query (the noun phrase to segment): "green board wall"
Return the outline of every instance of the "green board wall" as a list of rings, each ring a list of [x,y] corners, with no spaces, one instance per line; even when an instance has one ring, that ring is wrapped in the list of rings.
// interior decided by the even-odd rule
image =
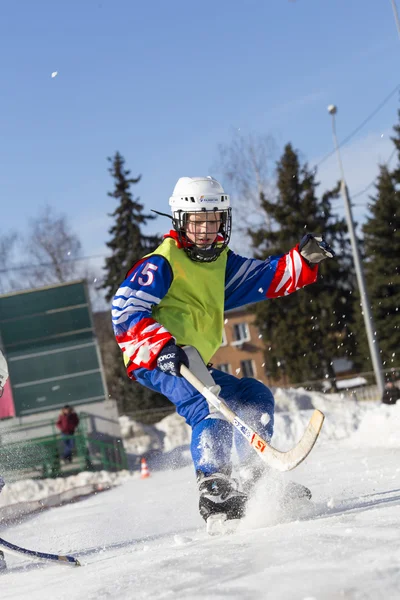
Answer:
[[[93,327],[86,285],[83,280],[71,283],[0,296],[0,339],[2,348],[7,358],[15,408],[17,416],[32,414],[61,407],[66,404],[76,405],[104,400],[107,396],[99,351]]]

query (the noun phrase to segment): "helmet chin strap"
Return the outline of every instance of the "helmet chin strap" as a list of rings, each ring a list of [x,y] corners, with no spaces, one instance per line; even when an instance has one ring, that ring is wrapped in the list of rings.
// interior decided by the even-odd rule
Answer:
[[[161,216],[163,216],[167,217],[173,221],[174,220],[172,216],[169,214],[165,213],[152,209],[151,208],[151,212],[153,212]]]

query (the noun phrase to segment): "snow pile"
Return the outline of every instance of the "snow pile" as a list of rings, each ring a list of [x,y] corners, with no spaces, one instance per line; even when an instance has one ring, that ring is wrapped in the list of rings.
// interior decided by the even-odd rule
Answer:
[[[349,397],[339,393],[325,393],[314,391],[309,391],[301,387],[299,388],[274,388],[275,408],[275,412],[289,412],[293,413],[302,410],[309,410],[318,409],[324,412],[346,409],[359,410],[359,404],[354,400],[349,399]]]
[[[314,409],[320,409],[326,416],[321,435],[321,441],[350,439],[358,444],[377,445],[400,445],[400,405],[390,406],[375,402],[360,403],[338,394],[329,394],[308,391],[303,388],[295,389],[276,388],[274,392],[276,405],[273,443],[279,450],[287,450],[300,439],[308,423]],[[154,426],[145,426],[125,416],[120,418],[126,452],[140,455],[155,449],[165,453],[190,444],[190,429],[182,417],[175,413],[165,418]]]
[[[367,408],[351,400],[345,399],[339,394],[325,394],[317,392],[309,392],[302,388],[298,389],[287,389],[277,388],[274,393],[276,403],[274,444],[280,449],[286,450],[299,440],[307,425],[313,410],[317,408],[325,414],[326,418],[323,430],[322,439],[343,439],[348,437],[358,428]],[[179,414],[175,413],[166,417],[154,426],[144,425],[125,416],[120,417],[120,424],[125,448],[128,453],[139,455],[147,454],[153,450],[168,452],[189,445],[191,437],[191,429]]]
[[[311,410],[315,408],[322,410],[322,406],[326,406],[328,396],[328,403],[331,396],[317,392],[310,392],[302,388],[275,388],[273,392],[275,400],[275,412],[288,412],[293,413],[302,410]]]
[[[348,440],[349,445],[359,447],[363,446],[370,447],[379,447],[396,448],[400,447],[400,402],[394,405],[376,404],[369,407],[369,410],[365,411],[364,416],[358,428]]]
[[[152,450],[163,450],[163,432],[159,431],[155,426],[145,425],[126,416],[121,416],[119,419],[121,430],[121,434],[124,441],[125,450],[129,453],[139,455],[145,454]]]
[[[400,403],[390,406],[377,402],[359,403],[344,397],[340,394],[326,394],[315,392],[309,392],[303,389],[278,389],[274,392],[276,403],[274,444],[280,449],[286,449],[300,438],[311,415],[313,409],[317,408],[325,414],[325,420],[321,434],[321,441],[331,440],[346,439],[349,443],[358,446],[379,447],[400,447]]]
[[[348,438],[358,429],[365,415],[376,404],[362,405],[339,394],[326,394],[318,392],[311,392],[301,388],[296,389],[290,388],[278,388],[274,391],[275,403],[275,420],[273,442],[275,446],[281,450],[286,450],[300,439],[308,423],[314,408],[322,411],[326,417],[321,434],[321,440],[335,440]]]
[[[163,451],[168,452],[178,447],[189,445],[191,440],[191,428],[186,423],[183,418],[176,413],[174,413],[161,420],[155,427],[164,434],[164,442]]]
[[[8,483],[7,482],[0,496],[0,517],[4,508],[24,504],[29,504],[28,510],[22,510],[23,513],[30,512],[48,504],[45,500],[52,498],[52,505],[80,496],[89,494],[119,485],[132,477],[129,471],[122,471],[115,473],[102,471],[98,472],[82,472],[76,475],[62,478],[35,480],[29,479]],[[11,514],[9,510],[7,514]]]
[[[185,420],[176,413],[173,413],[163,419],[158,423],[153,426],[149,425],[145,425],[126,416],[121,416],[119,419],[125,450],[129,453],[139,455],[145,454],[153,450],[159,450],[163,452],[168,452],[176,448],[190,444],[191,431],[190,427],[186,425]]]

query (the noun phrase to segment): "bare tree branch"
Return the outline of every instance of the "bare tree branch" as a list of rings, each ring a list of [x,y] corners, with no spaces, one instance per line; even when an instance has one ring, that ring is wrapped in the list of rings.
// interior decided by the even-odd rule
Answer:
[[[89,260],[82,263],[79,273],[80,278],[86,279],[90,298],[91,306],[93,312],[110,311],[110,303],[105,300],[104,290],[100,288],[104,278],[104,259],[100,262],[97,260],[91,263]]]
[[[73,233],[65,215],[56,215],[52,207],[46,206],[37,218],[31,220],[29,226],[28,241],[26,245],[31,264],[29,282],[30,286],[45,285],[56,283],[62,283],[79,277],[79,266],[76,261],[81,254],[81,243],[77,235]]]
[[[15,290],[22,289],[19,281],[12,269],[15,264],[15,255],[19,237],[18,233],[13,232],[5,234],[0,233],[0,293],[4,294]]]
[[[271,223],[266,223],[266,213],[260,210],[260,194],[262,193],[271,200],[275,197],[275,187],[271,180],[274,173],[277,154],[277,146],[272,136],[268,135],[259,135],[250,133],[245,135],[235,131],[230,142],[218,145],[219,157],[215,166],[215,170],[223,175],[224,179],[228,181],[229,191],[233,197],[233,212],[235,221],[236,239],[242,248],[246,245],[247,231],[262,224],[270,228]]]

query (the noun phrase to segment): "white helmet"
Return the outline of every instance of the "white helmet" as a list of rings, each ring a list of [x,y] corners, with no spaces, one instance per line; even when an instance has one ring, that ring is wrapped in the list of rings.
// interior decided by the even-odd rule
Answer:
[[[230,197],[225,193],[223,188],[220,183],[211,176],[205,177],[181,177],[178,181],[169,200],[170,205],[173,213],[179,210],[187,212],[193,212],[201,210],[216,210],[221,211],[230,207]]]
[[[231,231],[231,216],[230,197],[225,192],[220,183],[211,176],[205,177],[181,177],[178,181],[169,200],[173,218],[174,227],[178,234],[181,243],[185,251],[193,261],[210,262],[216,260],[229,243]],[[185,231],[188,214],[201,211],[206,213],[217,212],[221,215],[221,224],[218,237],[207,249],[186,242]]]

